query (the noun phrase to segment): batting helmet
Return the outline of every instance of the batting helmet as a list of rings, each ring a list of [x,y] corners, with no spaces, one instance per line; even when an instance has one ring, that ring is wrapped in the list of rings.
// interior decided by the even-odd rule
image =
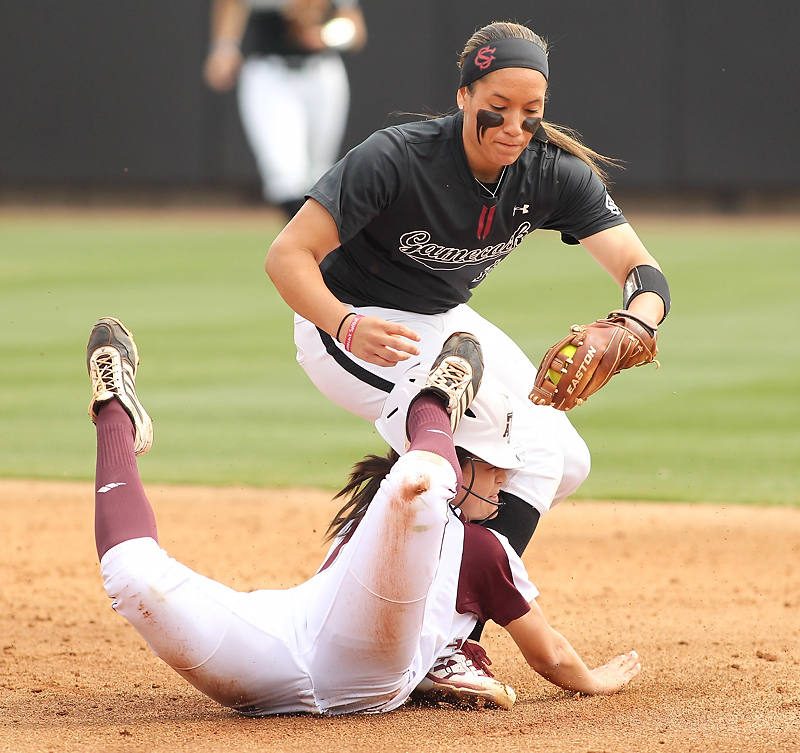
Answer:
[[[496,467],[510,470],[522,467],[521,448],[510,438],[513,410],[508,396],[493,385],[484,382],[472,403],[465,413],[454,435],[454,443],[478,458]]]

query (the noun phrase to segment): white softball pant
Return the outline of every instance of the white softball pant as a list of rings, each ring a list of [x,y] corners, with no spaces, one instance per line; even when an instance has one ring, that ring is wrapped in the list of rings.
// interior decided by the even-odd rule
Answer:
[[[199,690],[221,704],[251,715],[297,712],[332,713],[390,710],[402,704],[427,670],[441,645],[420,651],[427,597],[437,572],[448,513],[448,501],[454,496],[455,474],[451,466],[436,454],[414,451],[399,460],[385,480],[353,536],[330,565],[302,585],[288,589],[241,593],[200,575],[170,558],[151,537],[128,540],[107,551],[101,563],[105,587],[115,610],[126,618],[161,659]]]
[[[386,441],[400,454],[405,450],[405,416],[410,398],[423,383],[446,338],[455,331],[471,332],[480,340],[485,361],[484,381],[496,380],[510,393],[514,414],[511,437],[523,448],[525,466],[510,473],[504,489],[526,501],[543,514],[575,491],[589,474],[590,460],[588,448],[562,411],[532,404],[528,398],[537,370],[520,348],[502,331],[465,304],[443,314],[425,315],[376,307],[352,308],[358,313],[404,324],[420,335],[420,355],[389,368],[372,365],[345,352],[343,346],[300,316],[295,315],[295,340],[298,361],[320,391],[333,401],[353,413],[373,423]]]
[[[336,161],[344,134],[349,107],[349,85],[345,67],[340,57],[334,54],[312,55],[300,68],[290,68],[283,56],[250,57],[243,63],[238,86],[238,100],[242,124],[255,158],[264,186],[264,194],[268,201],[276,204],[301,198]]]

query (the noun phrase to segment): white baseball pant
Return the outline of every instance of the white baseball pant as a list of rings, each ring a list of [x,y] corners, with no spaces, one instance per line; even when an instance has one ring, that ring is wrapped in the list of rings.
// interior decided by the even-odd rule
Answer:
[[[427,315],[377,307],[350,307],[358,313],[404,324],[420,335],[420,355],[387,368],[373,365],[345,353],[343,346],[300,316],[295,315],[295,340],[298,361],[320,391],[338,405],[373,423],[386,441],[401,455],[405,450],[405,418],[409,401],[423,383],[446,338],[455,331],[471,332],[481,342],[485,362],[484,380],[497,380],[509,392],[514,412],[511,437],[523,448],[524,468],[510,472],[504,489],[526,501],[543,514],[577,490],[590,471],[589,449],[562,411],[532,404],[528,398],[537,370],[524,353],[507,335],[464,303],[443,314]]]
[[[275,55],[249,58],[243,63],[238,86],[238,98],[241,121],[247,138],[255,157],[267,200],[275,204],[301,198],[336,161],[344,134],[349,107],[349,84],[344,64],[338,54],[311,55],[300,68],[291,68],[283,57]]]
[[[414,451],[399,460],[384,481],[355,533],[329,566],[299,586],[285,590],[266,590],[242,593],[200,575],[170,558],[151,537],[125,541],[109,550],[100,561],[106,590],[116,611],[126,618],[160,658],[199,690],[221,704],[251,715],[299,712],[339,714],[360,711],[387,711],[402,705],[451,636],[424,625],[444,609],[452,619],[462,540],[446,547],[454,566],[439,568],[450,501],[454,495],[455,472],[445,460],[431,453]],[[430,610],[425,605],[438,572],[449,584],[432,589]],[[438,635],[438,643],[427,636]]]

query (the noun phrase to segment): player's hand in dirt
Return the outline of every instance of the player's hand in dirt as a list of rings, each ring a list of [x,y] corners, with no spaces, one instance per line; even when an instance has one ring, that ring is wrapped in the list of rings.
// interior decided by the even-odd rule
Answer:
[[[352,337],[350,345],[350,350],[356,357],[373,364],[381,366],[390,367],[413,356],[419,355],[419,348],[414,344],[420,340],[420,336],[415,332],[402,324],[394,323],[375,317],[364,317],[359,320]],[[344,342],[347,333],[343,331],[341,337]]]
[[[598,682],[600,687],[595,694],[609,695],[615,693],[631,681],[642,670],[636,650],[631,652],[615,657],[605,664],[592,670],[591,673]]]

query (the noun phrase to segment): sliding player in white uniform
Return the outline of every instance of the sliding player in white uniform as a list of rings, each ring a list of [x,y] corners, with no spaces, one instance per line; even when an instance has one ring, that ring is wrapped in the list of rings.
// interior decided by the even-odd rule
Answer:
[[[480,347],[472,336],[458,332],[449,338],[407,415],[408,452],[400,459],[389,459],[383,472],[376,474],[357,466],[348,489],[353,493],[332,525],[334,545],[316,576],[291,589],[239,593],[176,562],[158,546],[155,518],[138,475],[136,457],[152,445],[152,423],[134,393],[138,354],[131,334],[114,318],[102,318],[93,328],[86,355],[93,391],[89,412],[97,426],[96,539],[105,585],[115,610],[128,619],[157,655],[194,686],[219,703],[249,715],[303,712],[322,714],[389,711],[403,704],[417,686],[447,694],[447,680],[428,672],[436,659],[458,649],[480,668],[483,656],[477,644],[464,651],[465,640],[478,619],[493,619],[506,628],[533,669],[560,687],[589,694],[614,694],[640,671],[637,654],[632,651],[590,671],[565,639],[549,627],[535,601],[538,591],[529,581],[523,565],[504,537],[471,522],[493,516],[501,504],[499,487],[519,461],[506,431],[512,416],[503,393],[492,393],[471,403],[484,373]],[[482,686],[475,688],[475,697],[506,708],[513,706],[514,693],[481,669]]]

